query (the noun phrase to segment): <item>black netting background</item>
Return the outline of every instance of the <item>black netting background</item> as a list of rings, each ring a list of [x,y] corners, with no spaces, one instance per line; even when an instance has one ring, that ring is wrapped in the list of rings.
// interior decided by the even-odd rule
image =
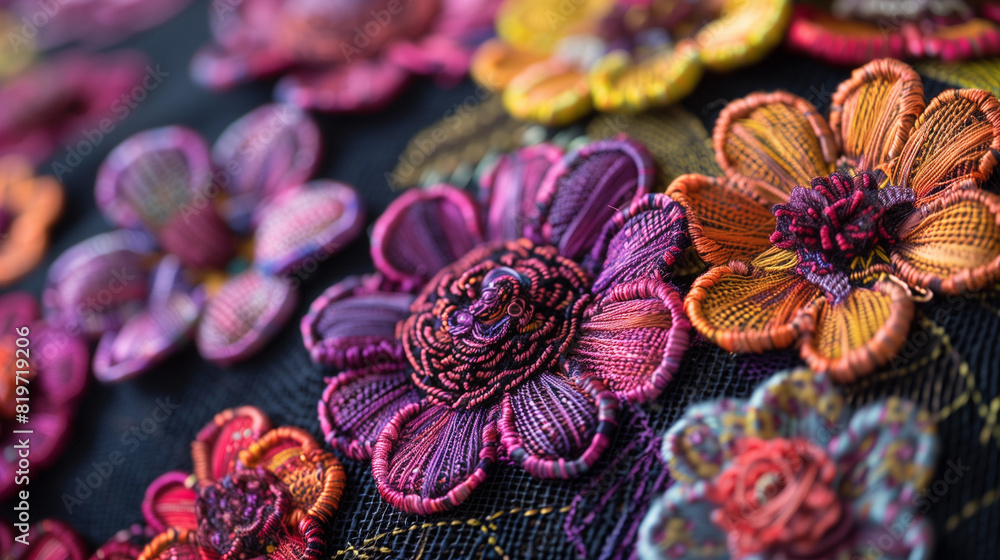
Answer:
[[[612,557],[624,553],[647,501],[667,482],[655,452],[659,436],[689,403],[722,396],[745,396],[770,372],[799,363],[794,353],[775,353],[763,358],[730,355],[698,341],[690,349],[679,374],[660,401],[641,410],[629,409],[615,444],[590,480],[563,482],[538,482],[519,470],[501,465],[464,506],[446,515],[424,518],[397,513],[382,502],[364,464],[345,461],[350,483],[328,540],[330,557],[388,559]],[[309,361],[294,323],[255,359],[226,371],[205,363],[190,349],[139,380],[115,386],[91,385],[75,424],[71,446],[51,470],[32,474],[30,489],[34,519],[55,516],[72,523],[93,546],[141,519],[140,504],[146,484],[168,469],[190,469],[189,443],[199,428],[224,408],[242,404],[259,405],[278,424],[300,425],[320,437],[315,405],[324,385],[324,372]],[[922,306],[903,358],[865,384],[849,388],[850,399],[859,404],[888,393],[908,395],[939,415],[943,446],[938,477],[952,464],[972,466],[955,485],[933,485],[925,503],[938,533],[940,557],[993,558],[1000,547],[1000,489],[998,406],[1000,402],[1000,295],[992,291],[961,298],[942,298]],[[196,48],[207,40],[207,2],[200,2],[167,25],[130,42],[170,75],[65,178],[70,194],[67,214],[56,231],[52,257],[89,235],[108,229],[93,205],[93,179],[98,165],[109,150],[131,133],[155,126],[178,122],[198,129],[212,142],[229,122],[270,98],[270,84],[252,85],[223,95],[200,91],[188,79],[187,63]],[[427,81],[417,81],[407,94],[381,114],[320,118],[326,144],[325,176],[347,181],[361,189],[371,216],[376,216],[395,195],[385,178],[412,135],[439,120],[479,104],[472,83],[442,91]],[[809,99],[825,114],[833,90],[850,72],[779,52],[760,66],[727,75],[709,75],[684,105],[709,131],[725,103],[756,90],[784,88]],[[306,281],[296,318],[325,287],[347,275],[370,271],[367,242],[361,240],[340,256],[326,262]],[[131,434],[132,427],[149,427],[154,409],[166,402],[178,407],[143,440]],[[44,267],[18,286],[40,294]],[[117,451],[125,461],[103,477],[101,464]],[[927,81],[928,96],[940,92],[945,84]],[[67,509],[66,495],[83,502]],[[100,481],[95,490],[85,487],[87,478]],[[9,503],[0,514],[10,516]]]

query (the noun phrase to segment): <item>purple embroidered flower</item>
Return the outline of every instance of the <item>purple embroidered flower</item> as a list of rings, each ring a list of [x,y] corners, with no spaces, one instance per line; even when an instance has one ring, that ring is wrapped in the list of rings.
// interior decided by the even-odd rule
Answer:
[[[61,145],[76,147],[83,138],[83,131],[96,128],[101,119],[109,116],[123,97],[127,98],[132,88],[140,84],[145,60],[141,54],[129,52],[90,54],[74,51],[57,55],[28,69],[0,86],[0,106],[5,107],[0,113],[0,155],[21,154],[37,164],[45,160]],[[70,168],[58,159],[53,165],[53,171],[58,175]]]
[[[359,234],[364,219],[358,194],[348,185],[325,179],[306,183],[319,158],[319,131],[306,113],[290,105],[267,105],[250,113],[225,131],[212,152],[196,132],[182,127],[169,127],[138,133],[114,149],[99,170],[96,189],[97,202],[109,221],[125,229],[97,236],[70,249],[52,265],[45,297],[47,314],[89,336],[101,338],[94,359],[94,373],[101,381],[118,381],[142,373],[181,347],[194,333],[201,356],[224,366],[256,353],[288,319],[296,303],[296,288],[303,278],[298,269],[326,259]]]
[[[372,458],[372,472],[381,493],[395,508],[426,515],[451,508],[464,501],[501,456],[542,478],[569,478],[587,471],[601,456],[616,428],[620,401],[642,402],[658,397],[677,369],[688,342],[689,323],[683,315],[679,295],[669,281],[673,264],[687,244],[686,225],[680,208],[664,195],[648,194],[653,181],[653,165],[644,148],[628,139],[593,142],[566,157],[555,145],[535,145],[503,157],[481,180],[481,203],[448,184],[407,192],[394,201],[372,229],[372,255],[380,275],[343,280],[315,301],[302,323],[304,342],[314,360],[337,369],[319,404],[320,421],[329,443],[357,461]]]
[[[747,401],[728,399],[694,405],[666,434],[662,452],[676,483],[661,497],[655,500],[640,528],[639,557],[644,560],[692,558],[879,558],[917,560],[929,557],[933,550],[930,523],[917,513],[918,494],[928,486],[935,467],[938,449],[935,426],[928,414],[906,401],[892,398],[852,411],[827,376],[804,369],[776,374],[758,388]]]
[[[16,430],[30,430],[30,465],[32,469],[42,469],[52,464],[66,444],[78,401],[84,390],[87,379],[89,352],[83,340],[51,324],[39,320],[39,305],[31,295],[19,291],[0,295],[0,501],[10,497],[25,484],[25,477],[17,475],[20,459],[19,444],[26,436],[15,433]],[[30,394],[30,402],[26,405],[22,399]]]
[[[246,81],[284,74],[276,89],[277,99],[306,108],[332,112],[370,111],[378,109],[394,99],[404,88],[412,74],[432,75],[449,82],[460,80],[467,71],[472,52],[491,32],[493,15],[499,0],[379,0],[371,2],[353,2],[342,0],[245,0],[238,2],[213,5],[210,22],[215,42],[197,53],[191,65],[194,80],[212,89],[225,89]]]
[[[155,27],[172,17],[188,4],[190,0],[61,0],[53,1],[35,0],[12,0],[7,7],[19,21],[30,21],[37,29],[37,41],[43,49],[47,49],[76,41],[99,47],[110,45],[138,32]],[[27,38],[19,35],[7,40],[28,42]]]

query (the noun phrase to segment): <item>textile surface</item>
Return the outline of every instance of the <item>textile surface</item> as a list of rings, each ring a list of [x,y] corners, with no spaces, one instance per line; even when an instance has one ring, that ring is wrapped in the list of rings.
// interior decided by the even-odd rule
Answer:
[[[538,481],[519,469],[497,468],[471,499],[451,512],[423,518],[394,511],[378,494],[367,464],[343,458],[349,483],[329,533],[327,555],[336,558],[626,558],[648,501],[669,483],[657,454],[660,437],[690,404],[723,396],[745,397],[772,372],[801,363],[795,352],[774,352],[762,357],[732,355],[696,338],[674,380],[654,404],[624,407],[619,433],[592,476],[576,481]],[[52,470],[31,473],[30,498],[33,520],[56,516],[73,524],[93,547],[119,530],[142,520],[142,494],[151,480],[170,469],[190,470],[189,446],[197,431],[222,409],[249,403],[265,410],[276,424],[302,426],[322,442],[316,407],[328,373],[310,361],[294,322],[255,358],[230,369],[220,369],[199,358],[193,346],[140,379],[107,387],[93,382],[82,403],[69,448]],[[1000,350],[995,342],[1000,331],[1000,291],[994,288],[966,297],[941,297],[920,305],[902,355],[881,372],[845,390],[855,407],[887,394],[906,396],[937,416],[943,445],[938,468],[922,506],[935,527],[938,556],[988,559],[1000,546],[1000,422]],[[16,286],[40,295],[47,265],[71,244],[110,228],[94,205],[93,184],[98,165],[116,144],[139,130],[174,123],[188,125],[214,140],[230,122],[271,98],[272,84],[252,84],[221,95],[199,90],[188,77],[188,60],[208,36],[208,1],[191,6],[169,24],[126,43],[148,53],[153,69],[168,73],[160,85],[136,96],[135,106],[100,140],[91,134],[92,153],[75,157],[64,147],[53,159],[71,168],[62,178],[68,189],[67,213],[53,231],[52,247],[43,266]],[[400,191],[390,186],[390,174],[411,137],[429,126],[440,127],[441,135],[425,135],[424,155],[449,144],[447,134],[457,134],[489,96],[467,81],[448,91],[419,80],[404,97],[375,115],[318,117],[326,146],[321,176],[353,184],[361,193],[371,222]],[[648,118],[605,116],[590,124],[592,134],[609,135],[623,131],[648,144],[666,181],[683,172],[716,173],[708,134],[725,103],[755,91],[784,89],[808,99],[825,115],[835,88],[850,73],[779,50],[762,65],[728,74],[708,74],[685,102],[662,127],[651,127]],[[305,279],[295,321],[326,287],[348,275],[372,271],[366,239],[324,262]],[[948,71],[919,65],[929,99],[947,88]],[[490,134],[475,135],[464,151],[480,151]],[[979,72],[968,72],[961,84],[976,80]],[[13,507],[5,503],[0,515],[9,518]]]

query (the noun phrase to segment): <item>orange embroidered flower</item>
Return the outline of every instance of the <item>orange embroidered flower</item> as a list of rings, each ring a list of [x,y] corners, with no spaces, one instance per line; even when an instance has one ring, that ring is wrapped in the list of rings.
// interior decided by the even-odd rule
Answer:
[[[49,229],[61,212],[64,200],[64,194],[61,184],[52,176],[35,176],[31,165],[26,159],[16,156],[8,156],[0,159],[0,287],[10,285],[31,271],[42,260],[48,241]]]
[[[506,0],[498,11],[496,27],[499,38],[483,44],[473,58],[471,73],[476,80],[490,88],[502,89],[504,105],[513,116],[550,125],[567,125],[594,110],[635,112],[676,102],[690,93],[699,82],[704,68],[721,72],[758,61],[781,41],[792,11],[789,0],[724,0],[712,2],[657,0]]]
[[[666,192],[686,208],[692,242],[702,259],[713,267],[694,282],[684,307],[698,332],[730,352],[759,352],[796,345],[812,370],[829,372],[838,381],[849,382],[888,363],[905,342],[914,312],[914,300],[935,293],[956,294],[982,289],[1000,277],[1000,198],[979,188],[992,172],[1000,145],[1000,100],[981,90],[949,90],[926,104],[917,72],[898,60],[882,59],[858,69],[834,94],[828,122],[809,102],[785,92],[757,93],[731,103],[720,114],[713,136],[716,159],[726,175],[720,178],[689,174],[676,178]]]

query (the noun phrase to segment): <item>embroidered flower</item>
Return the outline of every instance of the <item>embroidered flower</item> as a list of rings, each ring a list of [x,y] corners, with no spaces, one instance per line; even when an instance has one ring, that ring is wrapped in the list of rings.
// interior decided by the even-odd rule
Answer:
[[[343,468],[333,455],[320,449],[318,444],[302,429],[291,427],[272,428],[269,418],[257,408],[245,406],[221,412],[199,432],[192,446],[194,475],[176,471],[162,475],[148,487],[143,502],[143,514],[148,527],[157,533],[136,558],[144,560],[173,557],[212,560],[229,560],[245,558],[266,558],[274,560],[317,559],[323,554],[325,529],[330,525],[346,484]]]
[[[359,234],[364,220],[359,197],[349,185],[327,180],[307,182],[319,159],[319,131],[307,114],[293,106],[267,105],[249,113],[224,132],[211,152],[197,132],[181,127],[167,127],[136,134],[113,150],[99,171],[96,190],[98,204],[109,221],[125,229],[96,236],[68,250],[51,266],[45,300],[48,315],[92,337],[101,337],[94,359],[94,373],[101,381],[118,381],[142,373],[180,348],[194,332],[199,351],[207,359],[225,366],[243,360],[258,351],[289,318],[297,299],[297,287],[306,276],[299,270],[328,258]],[[158,247],[168,253],[161,259]]]
[[[54,56],[27,69],[0,86],[0,106],[5,107],[0,113],[0,155],[18,154],[28,158],[33,164],[39,164],[48,158],[60,146],[67,146],[67,155],[53,162],[53,171],[58,175],[71,169],[72,161],[80,159],[79,151],[91,152],[94,143],[83,137],[82,132],[98,128],[101,120],[111,116],[113,109],[128,99],[132,88],[140,84],[145,60],[140,54],[128,52],[94,54],[72,51]]]
[[[244,0],[238,3],[213,5],[210,22],[215,42],[199,51],[192,62],[192,74],[196,82],[213,89],[225,89],[242,82],[284,74],[276,87],[277,99],[306,108],[330,112],[372,111],[381,108],[400,94],[413,74],[434,76],[453,83],[466,75],[472,49],[487,35],[498,0],[380,0],[373,2],[290,0]]]
[[[16,560],[35,560],[50,559],[85,560],[87,548],[83,540],[70,525],[56,519],[47,519],[29,526],[27,544],[14,539],[23,535],[21,531],[16,532],[6,521],[0,521],[0,553],[5,559]],[[103,559],[108,557],[98,557]]]
[[[664,195],[648,193],[653,182],[653,167],[647,151],[628,139],[593,142],[564,158],[560,148],[542,143],[504,156],[482,178],[479,205],[464,192],[447,185],[409,191],[393,202],[372,229],[372,255],[380,275],[340,282],[315,301],[302,323],[303,339],[313,359],[336,369],[318,407],[327,442],[356,460],[372,459],[372,472],[380,492],[395,508],[426,515],[459,505],[483,479],[501,454],[533,475],[545,478],[569,478],[583,473],[599,459],[616,427],[620,401],[643,402],[659,396],[677,369],[688,342],[689,325],[681,311],[679,294],[668,281],[675,261],[687,243],[681,208]]]
[[[643,560],[678,558],[812,558],[871,557],[914,560],[929,557],[933,550],[931,524],[917,513],[918,495],[931,481],[938,450],[936,428],[927,413],[895,397],[852,411],[826,376],[804,369],[776,374],[757,389],[748,400],[725,399],[691,406],[664,438],[663,455],[676,482],[663,496],[655,500],[640,527],[638,553]]]
[[[807,101],[784,92],[758,93],[729,104],[719,117],[714,134],[715,156],[726,175],[723,179],[690,174],[676,178],[666,192],[686,208],[691,239],[701,258],[714,267],[695,281],[684,305],[697,331],[729,352],[758,352],[799,345],[802,356],[815,371],[826,371],[842,383],[870,373],[889,362],[905,342],[914,312],[914,301],[929,291],[954,295],[981,289],[1000,277],[1000,198],[979,188],[992,172],[1000,144],[1000,103],[992,94],[977,90],[948,90],[925,107],[921,79],[910,67],[896,60],[878,60],[859,69],[835,92],[828,124]]]
[[[581,0],[570,5],[558,0],[505,0],[498,13],[496,26],[499,39],[488,41],[476,52],[471,71],[476,80],[490,88],[503,90],[504,106],[516,117],[552,125],[567,125],[596,109],[602,111],[639,111],[676,102],[690,93],[699,81],[704,67],[721,72],[758,61],[780,42],[789,20],[792,4],[786,0],[701,2],[667,2],[656,0]]]
[[[79,41],[95,47],[107,46],[138,32],[154,27],[166,21],[184,8],[191,0],[115,0],[111,2],[104,0],[60,0],[56,3],[45,3],[38,0],[8,0],[6,9],[10,10],[21,24],[31,22],[32,36],[43,49],[49,49],[71,42]],[[20,44],[29,40],[19,26],[17,35],[8,36],[8,40]]]
[[[25,487],[26,478],[16,473],[23,470],[21,450],[26,435],[14,433],[18,430],[30,430],[30,472],[46,468],[54,462],[67,443],[78,400],[84,392],[88,372],[89,350],[83,341],[40,319],[39,306],[33,296],[19,291],[0,295],[0,500],[14,496],[17,489]],[[31,398],[25,403],[24,396]]]
[[[904,59],[928,57],[951,61],[992,56],[1000,53],[1000,14],[1000,8],[987,2],[979,9],[962,0],[834,0],[828,12],[811,5],[799,4],[795,9],[788,35],[788,43],[791,48],[835,64],[858,65],[883,57]]]
[[[49,229],[55,222],[62,210],[64,195],[62,185],[51,176],[36,176],[29,162],[18,156],[8,156],[0,159],[0,287],[14,283],[36,267],[42,258],[49,241]]]

